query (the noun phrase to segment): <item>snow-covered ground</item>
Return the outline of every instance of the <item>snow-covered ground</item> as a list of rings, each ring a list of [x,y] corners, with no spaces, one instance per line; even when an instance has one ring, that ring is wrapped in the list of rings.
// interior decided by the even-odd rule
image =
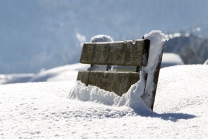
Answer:
[[[59,82],[24,83],[14,84],[0,85],[0,138],[134,138],[199,138],[207,138],[208,134],[208,111],[207,107],[208,103],[208,88],[207,84],[208,80],[208,65],[184,65],[182,66],[175,66],[161,69],[155,103],[154,112],[144,113],[138,109],[136,111],[127,106],[120,106],[122,107],[101,104],[97,102],[82,101],[68,98],[69,93],[75,84],[75,80]]]

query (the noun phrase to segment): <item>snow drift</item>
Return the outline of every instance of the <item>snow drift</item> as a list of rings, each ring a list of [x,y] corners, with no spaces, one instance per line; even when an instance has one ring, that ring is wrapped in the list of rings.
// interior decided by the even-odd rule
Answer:
[[[208,113],[207,109],[208,101],[208,89],[207,85],[208,79],[208,66],[204,65],[183,65],[181,66],[175,66],[161,69],[154,109],[155,113],[143,113],[134,110],[127,106],[120,107],[105,105],[89,101],[85,102],[67,98],[68,93],[75,86],[75,81],[61,82],[29,83],[14,84],[4,85],[0,85],[0,138],[84,138],[181,138],[185,139],[194,138],[196,139],[207,138],[208,134]]]

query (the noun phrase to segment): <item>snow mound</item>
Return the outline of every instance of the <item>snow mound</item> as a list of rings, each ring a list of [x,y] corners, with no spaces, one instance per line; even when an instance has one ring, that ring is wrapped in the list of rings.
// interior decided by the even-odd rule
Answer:
[[[120,97],[112,92],[109,92],[101,89],[95,86],[86,86],[83,84],[79,82],[77,82],[75,87],[69,92],[69,96],[67,97],[84,101],[92,101],[97,102],[108,105],[123,106],[128,106],[132,108],[141,112],[142,113],[151,111],[145,104],[140,97],[144,94],[143,93],[145,87],[144,76],[145,73],[149,72],[149,75],[147,81],[147,87],[148,85],[150,89],[152,89],[151,82],[148,80],[152,80],[153,68],[157,68],[155,67],[158,66],[153,64],[157,62],[154,60],[158,60],[157,54],[162,50],[163,43],[168,39],[165,35],[160,32],[162,31],[155,31],[155,30],[147,34],[144,35],[145,39],[150,39],[151,43],[150,56],[148,63],[150,63],[150,65],[148,64],[140,73],[140,81],[131,86],[129,90],[124,94]]]
[[[97,35],[93,37],[92,37],[90,41],[93,42],[113,42],[113,40],[110,36],[104,35]]]
[[[119,96],[112,92],[109,92],[99,88],[95,86],[90,86],[92,85],[87,86],[83,83],[77,80],[76,85],[70,92],[68,97],[71,98],[76,98],[83,101],[92,101],[100,103],[107,105],[117,105],[120,98]]]

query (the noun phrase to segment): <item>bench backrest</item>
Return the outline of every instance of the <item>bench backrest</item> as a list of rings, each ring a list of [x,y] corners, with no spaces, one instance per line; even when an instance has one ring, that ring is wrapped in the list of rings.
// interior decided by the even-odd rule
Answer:
[[[106,42],[88,43],[84,43],[80,60],[80,63],[88,64],[107,65],[112,65],[131,66],[147,66],[149,47],[149,40],[133,40],[133,41],[113,42]]]

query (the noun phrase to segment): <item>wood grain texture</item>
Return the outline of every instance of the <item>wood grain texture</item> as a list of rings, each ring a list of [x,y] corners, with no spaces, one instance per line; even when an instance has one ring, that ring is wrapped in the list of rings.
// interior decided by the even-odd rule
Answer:
[[[136,72],[130,72],[126,73],[116,72],[110,72],[92,71],[79,71],[77,78],[77,80],[83,82],[81,83],[85,83],[87,85],[91,85],[96,86],[107,91],[113,92],[120,96],[122,96],[122,94],[126,93],[132,84],[136,83],[140,78],[140,74]]]
[[[81,57],[80,59],[80,63],[89,64],[108,65],[113,65],[132,66],[141,66],[142,64],[143,53],[144,45],[144,40],[137,40],[133,41],[113,42],[85,43],[83,46]]]

